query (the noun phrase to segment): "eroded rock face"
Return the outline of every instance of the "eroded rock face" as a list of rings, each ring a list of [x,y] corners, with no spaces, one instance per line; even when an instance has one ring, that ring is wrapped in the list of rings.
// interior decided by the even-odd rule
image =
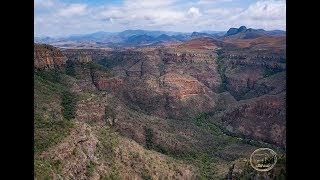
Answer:
[[[142,110],[148,113],[157,115],[163,117],[168,117],[182,119],[187,119],[191,118],[202,111],[208,111],[215,106],[217,95],[196,79],[191,76],[184,74],[168,73],[158,78],[151,76],[145,77],[145,80],[129,78],[125,82],[123,92],[123,96],[128,105],[133,105]],[[192,106],[189,104],[195,104]]]
[[[93,70],[91,72],[92,80],[94,84],[98,90],[105,90],[110,92],[117,93],[117,91],[121,88],[123,81],[122,79],[118,77],[114,77],[109,74],[109,73],[101,71]]]
[[[61,52],[61,51],[54,47],[50,45],[42,44],[34,44],[34,68],[37,69],[52,69],[54,68],[63,66],[66,63],[67,59]]]
[[[190,96],[196,95],[205,94],[205,87],[202,85],[195,79],[189,76],[185,76],[177,74],[171,73],[169,73],[165,75],[161,81],[162,85],[166,90],[166,92],[176,99],[181,99],[186,98]]]
[[[286,122],[285,97],[284,95],[276,96],[267,95],[261,97],[243,101],[239,104],[228,109],[223,114],[221,120],[227,127],[229,124],[229,131],[236,133],[241,134],[252,139],[261,140],[267,142],[276,144],[282,147],[285,147],[286,141],[285,135],[286,131]]]
[[[226,78],[227,86],[226,84],[227,89],[235,98],[239,99],[249,91],[253,89],[256,84],[257,81],[263,77],[263,70],[258,68],[240,68],[242,69],[232,70],[232,72],[226,74]]]
[[[92,51],[81,50],[67,49],[69,50],[64,50],[62,53],[70,60],[78,62],[83,63],[91,62],[92,60]]]
[[[278,94],[285,91],[285,76],[279,74],[285,73],[285,53],[283,45],[272,45],[278,41],[271,38],[271,43],[264,44],[257,40],[252,42],[240,41],[234,44],[230,41],[226,42],[203,39],[193,41],[177,47],[150,49],[146,48],[125,50],[93,50],[68,50],[68,56],[77,56],[78,51],[82,54],[90,54],[93,61],[109,68],[113,75],[97,70],[90,72],[93,84],[101,91],[107,91],[121,99],[131,108],[142,111],[148,114],[159,116],[164,118],[183,119],[191,119],[200,113],[213,111],[217,108],[222,111],[226,110],[221,120],[228,129],[248,137],[278,144],[284,146],[285,118],[285,103]],[[254,99],[269,94],[275,97],[268,99]],[[281,101],[278,105],[269,105],[265,103],[271,101]],[[222,85],[227,93],[228,97],[220,92]],[[251,44],[245,48],[241,47],[241,43]],[[257,117],[261,118],[259,124],[254,121]],[[216,51],[217,47],[222,48],[222,52]],[[248,126],[254,129],[242,129]],[[261,107],[265,108],[265,111],[261,111]],[[281,123],[269,124],[277,121]],[[232,104],[226,103],[232,100]]]

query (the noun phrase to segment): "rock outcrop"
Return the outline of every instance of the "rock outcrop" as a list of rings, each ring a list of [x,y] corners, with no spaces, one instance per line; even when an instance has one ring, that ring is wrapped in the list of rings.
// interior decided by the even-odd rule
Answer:
[[[276,96],[272,95],[267,95],[257,98],[242,101],[236,105],[227,109],[222,115],[221,120],[225,125],[230,132],[243,135],[245,137],[252,139],[259,140],[270,143],[277,144],[278,146],[285,147],[286,143],[286,117],[285,102],[285,98],[284,94]]]
[[[37,69],[51,69],[63,66],[66,62],[67,61],[67,57],[62,54],[60,50],[50,45],[44,44],[34,44],[34,68]]]
[[[78,62],[83,63],[91,62],[92,60],[92,52],[90,51],[77,50],[73,49],[68,49],[70,50],[64,50],[62,53],[70,60]]]

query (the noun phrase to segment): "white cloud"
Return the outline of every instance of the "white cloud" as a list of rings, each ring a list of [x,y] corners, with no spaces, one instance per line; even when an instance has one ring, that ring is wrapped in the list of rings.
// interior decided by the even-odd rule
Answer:
[[[126,0],[124,3],[124,7],[132,9],[135,8],[139,9],[150,8],[155,8],[164,7],[170,5],[171,5],[177,1],[175,0],[163,0],[159,1],[149,0],[133,0],[135,1],[130,0]]]
[[[198,4],[207,4],[218,3],[227,2],[231,2],[234,0],[198,0]]]
[[[60,10],[58,13],[60,16],[69,17],[71,16],[84,14],[86,11],[86,9],[87,5],[83,4],[71,4],[71,5],[65,8]]]
[[[231,19],[231,21],[235,22],[241,20],[240,22],[246,23],[248,27],[249,26],[255,28],[276,29],[285,29],[286,25],[286,5],[285,1],[267,0],[261,0],[251,5],[245,10],[239,14],[238,15],[234,15]]]
[[[52,0],[34,0],[34,6],[38,8],[46,8],[51,7],[55,4],[54,3]]]
[[[202,15],[199,10],[199,9],[195,7],[191,7],[188,11],[188,14],[192,16],[193,17],[198,17]]]
[[[68,4],[58,0],[35,0],[35,18],[34,23],[35,29],[35,33],[39,35],[64,35],[95,32],[98,31],[121,31],[127,29],[167,30],[176,31],[189,31],[187,32],[206,30],[227,30],[231,27],[238,27],[242,25],[253,28],[276,29],[285,29],[286,20],[286,2],[274,0],[259,0],[247,6],[238,7],[235,3],[231,6],[227,5],[207,4],[198,5],[198,1],[191,3],[186,3],[180,0],[164,0],[160,1],[142,0],[126,0],[122,3],[118,4],[95,5],[89,4]],[[226,0],[214,0],[210,2],[220,2]],[[201,0],[201,2],[209,2],[209,0]],[[233,1],[229,3],[238,2],[239,1]]]

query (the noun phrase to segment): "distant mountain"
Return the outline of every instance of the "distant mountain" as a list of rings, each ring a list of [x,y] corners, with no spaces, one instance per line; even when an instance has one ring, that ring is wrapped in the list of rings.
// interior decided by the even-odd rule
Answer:
[[[173,35],[184,34],[180,32],[162,31],[156,31],[140,30],[126,30],[117,34],[119,35],[119,36],[127,38],[131,36],[140,35],[147,35],[153,37],[157,37],[163,34],[169,35],[169,36]]]
[[[244,26],[242,26],[238,28],[230,28],[227,32],[225,36],[228,36],[240,33],[244,32],[248,29]]]
[[[45,43],[50,44],[57,47],[66,48],[76,47],[79,48],[99,48],[103,47],[108,48],[121,47],[144,46],[163,45],[168,44],[185,42],[193,39],[209,37],[210,38],[220,38],[251,39],[263,36],[270,35],[284,35],[285,31],[276,30],[270,31],[266,31],[262,29],[257,29],[247,28],[244,26],[237,28],[230,28],[226,33],[222,31],[206,31],[187,33],[182,32],[162,31],[134,30],[127,30],[120,32],[106,32],[102,31],[89,34],[76,34],[61,38],[41,37],[35,37],[34,41],[37,43]]]
[[[271,35],[285,35],[286,33],[286,32],[281,30],[277,30],[267,31],[263,29],[253,29],[251,28],[247,29],[246,26],[242,26],[238,28],[230,28],[227,32],[223,37],[239,38],[246,39],[252,39],[257,38],[262,36]]]
[[[125,42],[128,44],[134,44],[138,45],[141,44],[152,43],[154,40],[155,39],[151,36],[144,34],[143,35],[139,35],[129,36],[127,40]]]
[[[91,41],[99,40],[106,37],[116,33],[109,32],[105,32],[101,31],[102,32],[98,32],[90,34],[82,34],[72,35],[66,38],[69,40],[93,40]]]
[[[48,43],[48,45],[51,41],[52,42],[56,40],[54,38],[46,37],[34,37],[34,42],[37,43]]]

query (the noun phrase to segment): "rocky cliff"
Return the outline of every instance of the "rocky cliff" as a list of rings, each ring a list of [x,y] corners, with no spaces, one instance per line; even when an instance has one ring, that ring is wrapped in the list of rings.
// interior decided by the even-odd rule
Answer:
[[[66,62],[67,61],[67,57],[62,54],[61,51],[54,47],[50,45],[44,44],[34,44],[34,68],[37,69],[52,69],[54,68],[63,66]]]
[[[77,50],[69,49],[69,50],[65,51],[67,50],[62,51],[62,52],[69,60],[78,62],[83,63],[91,62],[92,60],[92,56],[93,52],[92,51],[84,50],[79,50],[81,51]],[[78,53],[75,53],[76,52]]]

